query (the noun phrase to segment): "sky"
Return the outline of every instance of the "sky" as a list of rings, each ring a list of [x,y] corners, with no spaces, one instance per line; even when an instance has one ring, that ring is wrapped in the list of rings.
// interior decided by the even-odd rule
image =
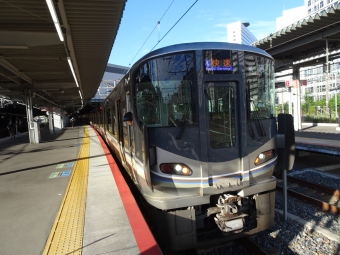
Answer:
[[[226,25],[238,21],[251,23],[248,28],[253,35],[259,40],[276,31],[276,18],[282,16],[282,11],[304,5],[304,0],[192,0],[127,0],[119,28],[109,59],[108,63],[123,66],[130,67],[139,59],[152,50],[179,43],[216,41],[217,42],[226,42],[227,38]],[[158,27],[158,21],[161,21]]]

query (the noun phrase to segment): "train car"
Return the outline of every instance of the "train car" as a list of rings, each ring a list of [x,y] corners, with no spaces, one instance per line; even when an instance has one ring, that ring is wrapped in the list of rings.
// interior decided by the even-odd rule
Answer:
[[[259,232],[271,227],[274,221],[275,194],[276,182],[273,172],[280,155],[277,142],[279,136],[275,108],[274,61],[270,55],[258,48],[244,45],[214,42],[180,44],[157,49],[138,60],[105,100],[97,113],[91,116],[91,123],[103,136],[137,187],[143,199],[147,218],[158,242],[167,248],[173,250],[182,250],[203,247],[207,244],[223,242]],[[282,129],[293,130],[292,124]]]

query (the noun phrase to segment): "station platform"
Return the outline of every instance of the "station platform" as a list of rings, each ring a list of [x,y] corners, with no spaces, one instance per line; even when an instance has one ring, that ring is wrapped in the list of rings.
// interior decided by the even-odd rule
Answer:
[[[82,254],[86,255],[103,254],[162,254],[136,203],[126,183],[108,149],[99,135],[89,126],[77,126],[66,128],[51,135],[48,128],[41,128],[41,142],[37,144],[30,144],[28,134],[22,134],[20,138],[13,139],[5,138],[0,140],[0,251],[0,255],[43,254]]]
[[[41,129],[41,142],[37,144],[30,144],[28,134],[23,132],[20,138],[12,139],[8,137],[0,139],[0,251],[0,255],[43,254],[82,254],[86,255],[101,254],[162,254],[135,201],[106,145],[96,131],[89,126],[78,126],[66,128],[51,134],[47,127]],[[303,126],[303,129],[295,133],[297,146],[305,145],[314,148],[318,146],[338,148],[340,153],[340,131],[333,125],[318,126]]]
[[[321,153],[336,156],[340,156],[340,130],[338,124],[331,124],[323,123],[316,125],[306,123],[303,125],[301,130],[295,132],[295,147],[297,150],[311,152]]]

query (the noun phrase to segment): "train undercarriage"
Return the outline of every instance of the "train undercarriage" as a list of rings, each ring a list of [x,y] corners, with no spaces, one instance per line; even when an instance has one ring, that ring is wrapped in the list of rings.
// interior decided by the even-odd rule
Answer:
[[[147,220],[158,242],[163,248],[175,251],[190,249],[205,248],[211,246],[221,244],[245,236],[251,235],[271,227],[274,223],[275,191],[270,191],[246,197],[242,197],[231,194],[226,194],[211,196],[211,203],[209,204],[194,206],[166,211],[155,208],[146,203],[144,205]]]

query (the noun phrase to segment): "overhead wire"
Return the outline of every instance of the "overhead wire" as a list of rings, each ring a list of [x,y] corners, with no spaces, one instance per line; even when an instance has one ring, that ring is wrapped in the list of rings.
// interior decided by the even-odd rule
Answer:
[[[156,25],[147,38],[144,42],[142,46],[140,48],[136,54],[130,62],[129,65],[131,65],[131,63],[135,58],[143,47],[147,41],[150,37],[151,35],[158,26],[159,26],[160,22],[167,12],[173,3],[175,1],[173,0],[168,7],[162,16],[159,20]]]
[[[178,20],[168,31],[157,43],[150,51],[151,52],[164,38],[177,24],[188,12],[197,2],[199,0],[196,0],[188,9]]]

